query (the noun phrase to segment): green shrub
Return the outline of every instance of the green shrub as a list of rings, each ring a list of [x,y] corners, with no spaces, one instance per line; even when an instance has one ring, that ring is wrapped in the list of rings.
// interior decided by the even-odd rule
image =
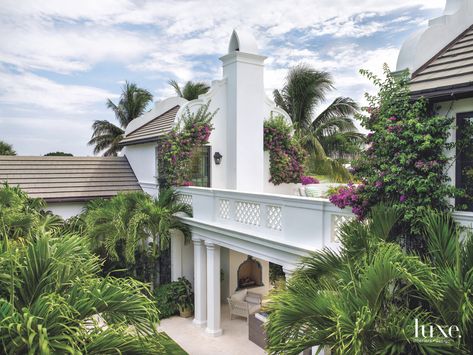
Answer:
[[[167,284],[162,285],[155,289],[154,295],[156,303],[159,307],[160,315],[160,319],[168,318],[179,313],[178,305],[175,298],[177,282],[172,282]]]
[[[180,308],[183,310],[187,308],[193,309],[193,296],[192,287],[189,281],[184,276],[175,281],[163,285],[157,288],[154,293],[155,299],[160,311],[160,319],[168,318],[179,313]]]

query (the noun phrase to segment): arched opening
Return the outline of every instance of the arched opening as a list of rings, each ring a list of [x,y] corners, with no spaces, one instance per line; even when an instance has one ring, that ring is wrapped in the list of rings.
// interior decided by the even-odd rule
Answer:
[[[239,267],[237,272],[237,276],[238,284],[237,290],[248,288],[263,286],[262,277],[262,268],[261,264],[250,256],[248,256],[247,260],[242,263]]]

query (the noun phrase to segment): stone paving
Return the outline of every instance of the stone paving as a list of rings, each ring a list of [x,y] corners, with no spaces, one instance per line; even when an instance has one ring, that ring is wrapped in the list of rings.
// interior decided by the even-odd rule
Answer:
[[[164,331],[186,351],[191,355],[215,355],[219,354],[232,355],[261,355],[265,354],[264,350],[259,347],[248,339],[248,328],[246,320],[243,318],[234,317],[231,321],[229,316],[228,305],[222,305],[222,323],[223,335],[219,337],[211,337],[205,333],[205,329],[196,327],[192,322],[192,318],[188,318],[174,317],[162,320],[159,329]]]

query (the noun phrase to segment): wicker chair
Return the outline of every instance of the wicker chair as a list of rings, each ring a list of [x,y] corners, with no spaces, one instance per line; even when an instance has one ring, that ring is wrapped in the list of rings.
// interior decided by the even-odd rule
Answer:
[[[252,292],[248,292],[246,289],[241,291],[237,292],[227,299],[228,301],[230,312],[230,319],[233,319],[233,316],[238,316],[246,318],[248,322],[249,315],[255,313],[259,311],[261,307],[262,295]]]

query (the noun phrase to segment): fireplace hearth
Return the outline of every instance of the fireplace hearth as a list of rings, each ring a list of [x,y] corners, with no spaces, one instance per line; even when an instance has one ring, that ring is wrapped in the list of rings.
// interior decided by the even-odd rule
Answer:
[[[237,290],[248,288],[263,286],[262,277],[262,265],[251,256],[248,256],[247,260],[246,260],[239,266],[237,274],[238,285]]]

